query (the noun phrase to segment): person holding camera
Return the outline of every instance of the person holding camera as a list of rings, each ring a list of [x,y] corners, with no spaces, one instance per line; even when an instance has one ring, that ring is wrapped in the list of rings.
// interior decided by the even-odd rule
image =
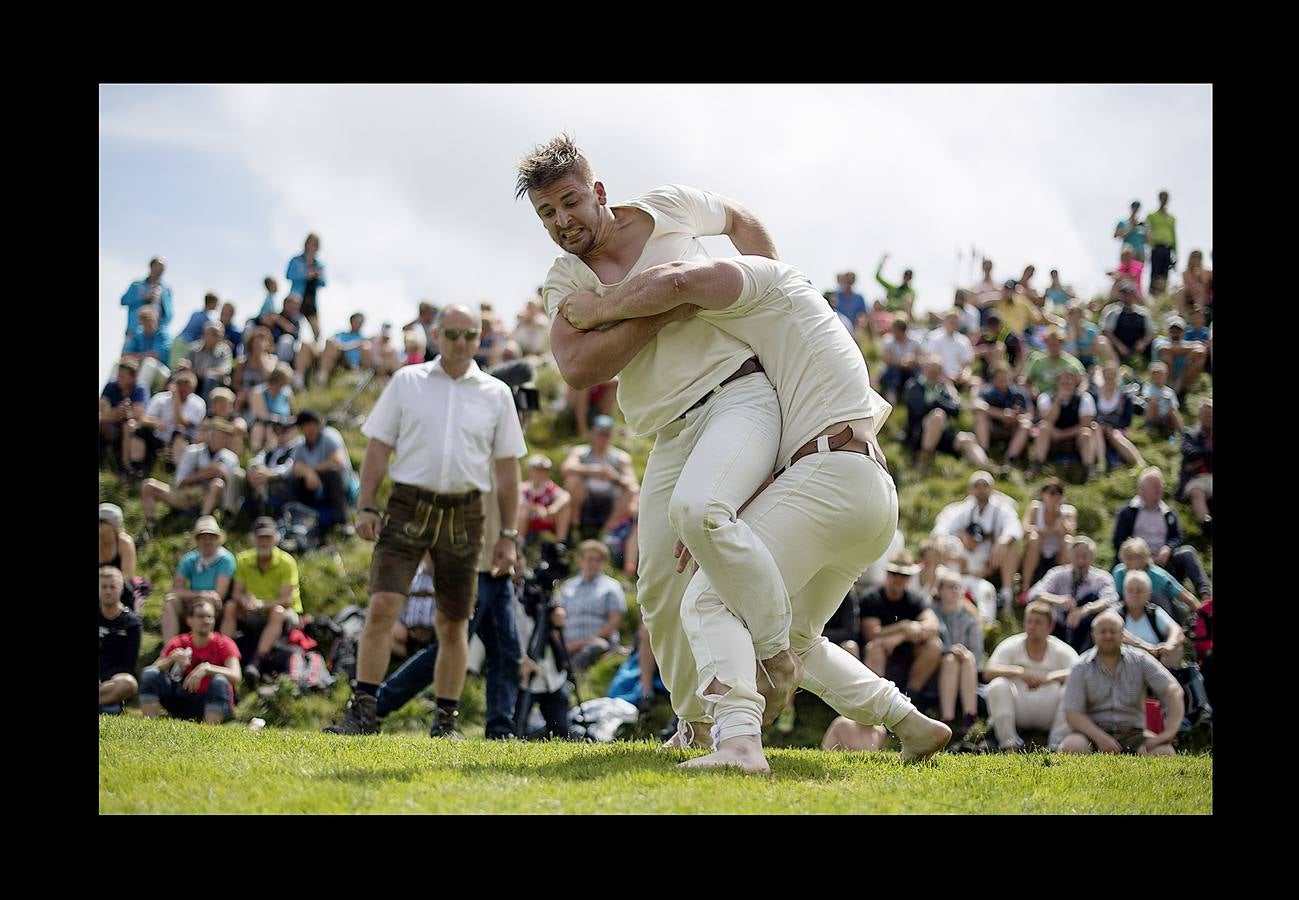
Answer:
[[[527,451],[511,388],[479,369],[473,360],[479,337],[479,319],[464,305],[442,308],[435,325],[440,355],[434,362],[406,366],[394,373],[361,430],[370,440],[362,466],[357,535],[377,543],[371,562],[369,611],[358,648],[357,680],[343,721],[324,730],[336,734],[369,734],[378,732],[377,695],[390,658],[391,626],[404,605],[409,583],[425,551],[432,549],[437,600],[436,627],[439,647],[433,679],[438,708],[431,735],[456,737],[459,700],[466,674],[469,622],[478,592],[478,565],[487,526],[483,495],[493,492],[501,526],[488,536],[492,550],[490,577],[510,581],[516,558],[519,475],[518,461]],[[393,486],[386,513],[376,508],[378,490],[392,461]]]
[[[100,465],[104,460],[106,452],[110,447],[118,456],[119,470],[126,474],[132,471],[131,464],[130,442],[134,432],[136,423],[144,417],[149,396],[147,389],[137,381],[139,365],[134,359],[124,358],[119,362],[115,380],[109,382],[102,391],[99,403],[99,443]]]
[[[935,536],[950,534],[957,536],[961,541],[965,572],[987,579],[1000,578],[1000,598],[1002,605],[1009,605],[1020,558],[1017,543],[1024,535],[1016,505],[1010,497],[994,490],[994,478],[989,472],[981,470],[971,474],[969,481],[969,496],[944,508],[937,517],[931,534]]]

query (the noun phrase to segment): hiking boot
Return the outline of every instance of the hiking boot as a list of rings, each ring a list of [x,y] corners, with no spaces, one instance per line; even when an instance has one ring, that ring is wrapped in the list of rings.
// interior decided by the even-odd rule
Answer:
[[[437,709],[429,734],[430,738],[445,738],[453,740],[464,740],[464,735],[458,730],[458,710],[449,712],[441,709]]]
[[[348,704],[344,718],[341,723],[323,729],[324,733],[351,735],[374,734],[380,733],[377,718],[377,697],[370,694],[354,692]]]

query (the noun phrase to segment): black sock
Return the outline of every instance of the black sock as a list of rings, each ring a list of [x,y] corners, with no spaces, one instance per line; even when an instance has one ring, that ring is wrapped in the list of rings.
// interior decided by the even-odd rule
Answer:
[[[458,699],[448,699],[439,697],[436,700],[438,711],[441,716],[455,716],[458,710]]]
[[[358,681],[355,686],[354,691],[356,693],[377,697],[379,685],[372,683],[360,682]]]

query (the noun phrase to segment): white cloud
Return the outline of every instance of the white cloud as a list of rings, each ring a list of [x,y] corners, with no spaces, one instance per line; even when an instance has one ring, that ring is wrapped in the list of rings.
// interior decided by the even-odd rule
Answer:
[[[212,253],[241,241],[261,254],[253,264],[246,249],[201,267],[209,280],[218,271],[248,301],[271,247],[278,277],[309,229],[320,233],[331,282],[321,296],[324,322],[332,330],[359,306],[371,321],[405,322],[424,296],[440,303],[492,299],[510,317],[541,281],[556,251],[525,203],[512,200],[513,164],[532,145],[566,129],[574,132],[616,200],[673,180],[731,195],[757,212],[772,231],[782,256],[828,288],[839,269],[854,268],[867,292],[879,254],[890,252],[886,278],[912,266],[922,309],[949,304],[958,254],[974,244],[997,260],[996,276],[1018,275],[1026,262],[1036,263],[1040,287],[1053,265],[1081,291],[1101,290],[1117,252],[1109,233],[1134,196],[1151,205],[1162,186],[1171,190],[1183,256],[1193,245],[1211,249],[1211,95],[1209,87],[720,85],[240,86],[148,92],[113,88],[101,99],[101,141],[134,141],[150,154],[180,147],[238,160],[272,197],[266,233],[213,236]],[[101,249],[101,322],[144,261],[106,259]],[[186,277],[199,263],[169,253],[181,324],[205,291]]]

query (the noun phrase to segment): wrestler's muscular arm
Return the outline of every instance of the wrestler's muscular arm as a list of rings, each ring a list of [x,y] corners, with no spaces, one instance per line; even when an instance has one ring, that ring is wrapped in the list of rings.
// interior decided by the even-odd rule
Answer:
[[[727,235],[741,255],[752,255],[761,256],[775,260],[779,259],[771,236],[754,214],[736,202],[728,198],[721,198],[727,213],[726,226],[723,233]]]
[[[563,378],[573,389],[584,390],[614,378],[640,350],[666,325],[689,318],[698,311],[698,306],[684,305],[658,315],[625,322],[603,331],[581,330],[574,327],[562,315],[556,316],[551,329],[551,351]]]
[[[594,328],[613,322],[628,324],[674,310],[686,304],[709,310],[726,309],[738,299],[743,289],[743,277],[740,269],[727,259],[693,261],[676,261],[649,267],[602,298],[589,291],[574,292],[561,302],[557,319],[566,318],[571,325],[581,328]]]

